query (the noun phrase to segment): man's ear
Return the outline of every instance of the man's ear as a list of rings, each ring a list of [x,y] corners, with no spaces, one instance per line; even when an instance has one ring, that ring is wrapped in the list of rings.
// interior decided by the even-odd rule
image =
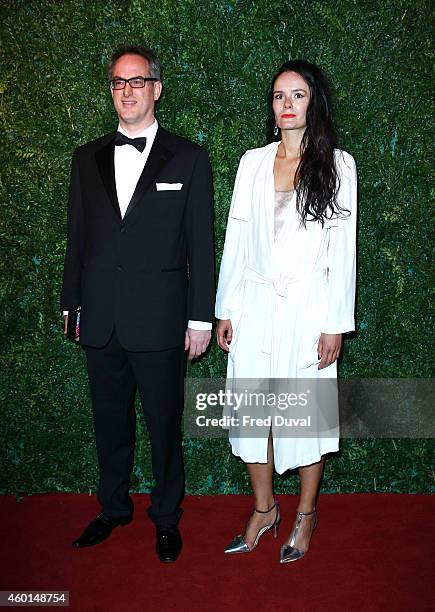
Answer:
[[[162,91],[162,82],[160,81],[158,81],[154,83],[154,100],[157,101],[158,101],[161,95]]]

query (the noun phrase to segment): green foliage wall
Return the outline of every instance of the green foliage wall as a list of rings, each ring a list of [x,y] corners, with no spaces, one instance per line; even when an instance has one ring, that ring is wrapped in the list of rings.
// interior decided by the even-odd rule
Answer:
[[[2,380],[1,385],[2,491],[93,490],[97,476],[83,352],[62,339],[58,302],[65,244],[66,199],[71,155],[74,147],[115,128],[116,122],[105,80],[105,65],[113,49],[121,43],[140,43],[156,48],[164,66],[165,90],[157,115],[164,126],[206,146],[211,156],[215,179],[217,256],[221,253],[231,191],[239,158],[246,149],[264,145],[265,94],[272,73],[288,58],[302,57],[322,65],[336,86],[338,119],[344,148],[356,158],[360,181],[358,332],[347,344],[341,368],[342,376],[377,377],[431,377],[431,349],[429,183],[431,48],[431,2],[427,0],[343,0],[327,2],[308,0],[186,0],[3,1],[0,11],[3,34],[0,111],[2,124],[1,155],[1,290]],[[344,440],[341,455],[328,462],[323,491],[430,491],[431,442],[422,440]],[[188,492],[196,493],[249,491],[243,465],[231,456],[226,441],[185,441]],[[151,479],[147,438],[139,432],[134,482],[136,490],[148,491]],[[224,376],[225,358],[215,347],[203,361],[190,367],[190,376]],[[295,491],[295,478],[278,480],[278,491]]]

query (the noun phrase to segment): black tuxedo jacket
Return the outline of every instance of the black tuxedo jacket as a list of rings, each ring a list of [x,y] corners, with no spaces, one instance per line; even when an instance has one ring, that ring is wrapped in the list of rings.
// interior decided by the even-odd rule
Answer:
[[[183,344],[187,320],[213,321],[214,295],[213,207],[211,168],[207,153],[196,144],[168,132],[159,126],[150,154],[123,219],[117,201],[114,167],[114,132],[82,146],[74,152],[72,167],[68,216],[68,234],[61,302],[61,310],[70,310],[81,305],[80,344],[101,347],[107,343],[115,326],[122,346],[131,351],[162,350]],[[182,190],[158,191],[155,183],[182,183]]]

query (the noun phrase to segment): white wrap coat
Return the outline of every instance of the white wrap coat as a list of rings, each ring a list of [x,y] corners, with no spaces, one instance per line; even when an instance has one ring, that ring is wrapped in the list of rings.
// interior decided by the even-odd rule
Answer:
[[[340,207],[348,211],[325,222],[323,229],[320,223],[307,220],[306,229],[300,222],[296,208],[296,191],[293,196],[285,223],[276,241],[274,235],[274,163],[279,142],[274,142],[264,147],[247,151],[242,157],[238,168],[228,221],[218,286],[215,315],[220,319],[230,319],[233,327],[233,338],[228,359],[227,379],[258,379],[337,378],[336,363],[318,371],[317,345],[321,333],[345,333],[355,329],[354,316],[356,261],[357,179],[354,158],[344,151],[336,150],[336,161],[340,184],[337,200]],[[274,438],[274,459],[277,472],[317,462],[324,453],[338,450],[338,427],[335,434],[317,438]],[[230,429],[230,440],[233,452],[247,462],[267,462],[267,438],[248,438]]]

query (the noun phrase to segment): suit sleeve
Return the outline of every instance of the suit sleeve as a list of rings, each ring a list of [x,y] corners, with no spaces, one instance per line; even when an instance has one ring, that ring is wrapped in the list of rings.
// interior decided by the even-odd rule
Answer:
[[[194,321],[213,322],[214,318],[213,312],[215,289],[214,254],[213,216],[214,210],[212,173],[208,154],[201,148],[195,163],[189,188],[186,223],[187,241],[187,250],[189,270],[188,303],[188,319]]]
[[[67,246],[64,264],[63,281],[60,304],[60,310],[65,311],[70,310],[75,308],[81,304],[81,276],[84,246],[84,225],[80,181],[79,168],[76,151],[73,157],[70,182],[68,211],[67,220]]]
[[[225,236],[225,241],[219,275],[218,289],[216,298],[215,317],[222,320],[231,319],[231,312],[239,308],[238,290],[246,264],[246,236],[252,192],[252,177],[246,170],[246,154],[241,159],[236,176]]]
[[[356,280],[356,238],[357,216],[357,174],[354,160],[349,154],[341,153],[337,161],[340,183],[337,199],[339,206],[350,211],[338,217],[335,224],[331,223],[328,250],[328,303],[326,320],[322,330],[325,333],[335,334],[349,332],[355,329],[354,313]]]

